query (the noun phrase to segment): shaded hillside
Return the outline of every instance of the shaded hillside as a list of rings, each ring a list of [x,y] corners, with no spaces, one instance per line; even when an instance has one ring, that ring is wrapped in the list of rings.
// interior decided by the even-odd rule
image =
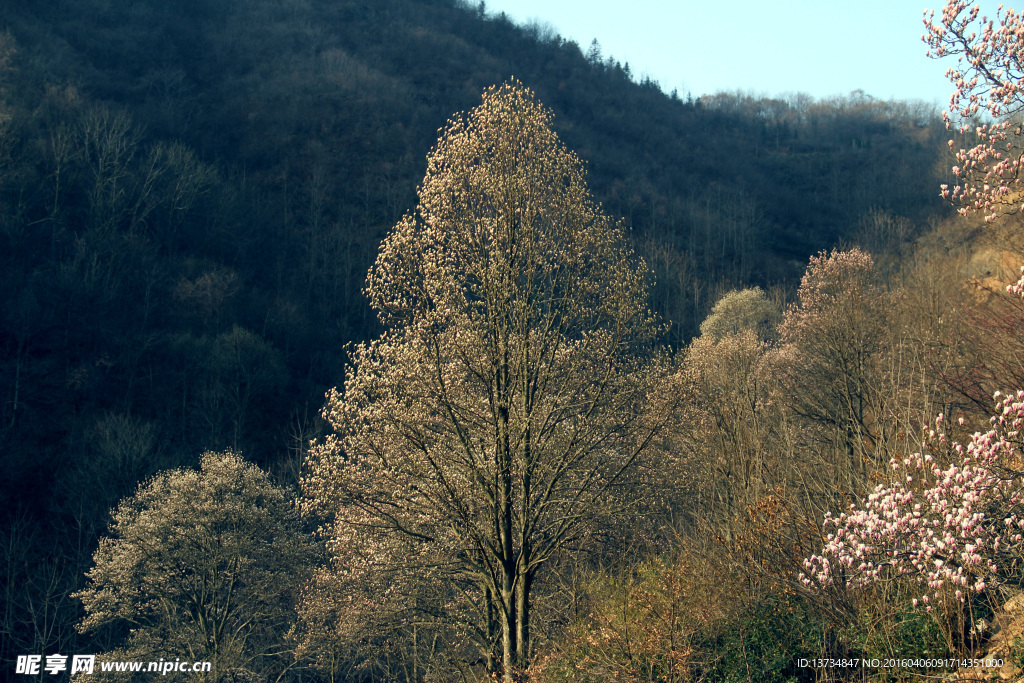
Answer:
[[[156,138],[184,141],[207,159],[240,171],[284,209],[265,220],[288,243],[300,227],[292,222],[313,169],[321,167],[331,204],[328,220],[350,229],[387,225],[410,204],[425,153],[448,116],[475,104],[483,88],[517,75],[557,114],[561,137],[591,165],[591,183],[611,211],[691,252],[710,255],[700,265],[714,277],[790,276],[790,269],[762,255],[766,252],[803,263],[806,254],[849,235],[857,220],[873,205],[916,220],[933,209],[935,142],[945,139],[928,107],[876,102],[861,93],[824,103],[796,95],[782,100],[720,95],[697,102],[667,98],[653,83],[633,83],[627,69],[592,45],[587,54],[540,27],[520,28],[501,17],[488,17],[448,1],[323,2],[235,1],[107,3],[56,1],[7,20],[33,67],[34,80],[74,84],[86,98],[124,107]],[[754,203],[747,237],[716,245],[699,235],[702,218],[688,199],[725,213],[724,205]],[[752,242],[761,258],[747,262]]]

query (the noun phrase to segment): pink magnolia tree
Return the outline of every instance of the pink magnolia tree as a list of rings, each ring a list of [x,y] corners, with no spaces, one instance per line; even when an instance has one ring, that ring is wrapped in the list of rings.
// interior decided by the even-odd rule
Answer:
[[[974,133],[978,144],[956,150],[954,140],[948,142],[959,163],[952,169],[959,182],[952,188],[942,184],[942,196],[959,205],[961,213],[983,212],[987,222],[1004,213],[1012,213],[1024,207],[1020,188],[1024,149],[1020,143],[1024,130],[1021,113],[1024,108],[1024,15],[1000,4],[994,19],[979,15],[979,7],[971,0],[948,0],[937,22],[934,10],[925,13],[924,23],[927,31],[921,38],[928,44],[928,56],[935,58],[957,56],[957,65],[946,70],[946,76],[955,87],[943,116],[948,129],[957,129],[961,134]]]
[[[998,393],[989,431],[975,433],[965,445],[950,440],[941,414],[927,434],[927,452],[890,460],[893,483],[879,486],[860,504],[837,516],[826,516],[825,525],[831,528],[823,552],[804,561],[807,572],[799,576],[806,585],[844,582],[848,586],[862,586],[893,576],[912,576],[926,586],[919,600],[926,605],[946,594],[962,601],[972,592],[981,593],[1019,575],[1024,554],[1024,466],[1021,427],[1024,422],[1024,389],[1008,396]],[[1024,275],[1007,290],[1024,297]]]

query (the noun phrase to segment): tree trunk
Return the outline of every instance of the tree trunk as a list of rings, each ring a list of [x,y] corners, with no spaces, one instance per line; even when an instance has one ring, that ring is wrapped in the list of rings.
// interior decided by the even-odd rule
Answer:
[[[503,605],[502,624],[502,680],[506,683],[513,683],[516,679],[515,673],[517,649],[516,642],[516,597],[514,587],[514,573],[503,570],[502,601]]]
[[[519,565],[516,613],[516,640],[517,644],[516,665],[524,670],[528,664],[530,653],[529,627],[530,593],[533,573],[526,569],[528,565],[528,557],[524,551],[524,559]]]

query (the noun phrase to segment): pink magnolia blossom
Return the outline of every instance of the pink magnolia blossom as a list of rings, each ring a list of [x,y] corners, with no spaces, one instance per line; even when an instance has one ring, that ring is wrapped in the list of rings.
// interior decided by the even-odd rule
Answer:
[[[926,587],[921,603],[939,597],[939,590],[950,587],[961,601],[971,592],[979,593],[1006,580],[1008,572],[1024,558],[1024,496],[1021,427],[1024,422],[1024,389],[1010,394],[994,393],[995,407],[989,431],[975,433],[966,445],[949,441],[944,429],[945,417],[940,414],[926,437],[930,448],[945,455],[943,466],[931,453],[917,453],[890,463],[894,484],[877,486],[863,502],[836,516],[826,515],[825,527],[835,529],[827,535],[824,551],[803,561],[807,572],[799,575],[804,584],[832,584],[838,580],[849,586],[863,586],[890,576],[911,575]],[[1006,289],[1024,297],[1024,268],[1020,279]]]
[[[941,187],[943,197],[959,205],[961,214],[982,212],[988,222],[1000,215],[1023,208],[1020,185],[1024,151],[1019,142],[1024,131],[1019,115],[1024,109],[1024,15],[999,5],[995,18],[979,17],[979,7],[971,0],[948,0],[937,22],[934,10],[925,13],[924,22],[927,32],[922,38],[928,46],[928,56],[935,58],[957,57],[957,65],[946,70],[946,76],[955,87],[943,116],[948,129],[975,136],[978,144],[955,151],[958,164],[951,170],[962,182],[951,190],[945,185]],[[988,114],[990,121],[978,123],[979,111]],[[952,139],[949,148],[956,149]]]

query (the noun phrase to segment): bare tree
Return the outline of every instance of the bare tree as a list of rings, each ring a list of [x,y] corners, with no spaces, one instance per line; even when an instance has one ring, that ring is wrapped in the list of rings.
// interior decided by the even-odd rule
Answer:
[[[368,295],[389,330],[375,341],[355,348],[343,389],[330,391],[325,414],[337,432],[312,452],[304,486],[310,512],[329,516],[335,571],[353,581],[361,576],[368,587],[357,609],[455,621],[480,652],[476,663],[512,682],[529,663],[531,598],[541,568],[628,500],[625,482],[667,417],[667,361],[652,350],[658,327],[647,306],[647,268],[627,247],[622,228],[603,215],[589,196],[580,160],[563,146],[550,126],[551,116],[527,89],[515,82],[487,90],[479,107],[450,123],[430,156],[416,211],[404,217],[384,242],[368,280]],[[425,586],[441,586],[437,601],[424,601]]]

